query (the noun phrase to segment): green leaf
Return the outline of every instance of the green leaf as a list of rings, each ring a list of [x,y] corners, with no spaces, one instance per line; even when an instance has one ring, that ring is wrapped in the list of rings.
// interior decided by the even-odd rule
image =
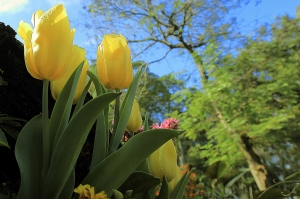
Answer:
[[[19,166],[21,177],[21,183],[17,198],[23,199],[24,198],[41,198],[42,183],[43,183],[42,175],[43,153],[43,135],[42,116],[38,115],[33,118],[24,126],[19,135],[16,143],[15,150],[15,155]]]
[[[168,199],[169,197],[169,190],[167,182],[165,177],[164,175],[162,184],[159,195],[157,198],[158,199]]]
[[[150,129],[149,126],[148,121],[149,117],[148,119],[148,113],[145,114],[144,125],[144,131],[146,131]]]
[[[182,198],[187,184],[189,180],[190,176],[192,172],[192,169],[189,173],[185,173],[178,182],[173,191],[170,197],[170,199],[175,199]]]
[[[4,133],[0,128],[0,146],[3,146],[9,148],[11,147],[9,146],[6,138]]]
[[[109,135],[107,119],[105,113],[109,106],[107,106],[100,114],[98,118],[97,117],[95,136],[93,148],[93,152],[92,159],[90,167],[90,171],[107,156],[108,147],[109,141]],[[88,74],[94,84],[96,89],[97,95],[98,96],[106,92],[104,88],[98,79],[95,74],[88,70]]]
[[[89,81],[85,87],[78,101],[77,102],[76,106],[73,112],[73,115],[76,114],[79,109],[83,106],[86,96],[88,92],[88,90],[91,84],[91,80],[89,80]]]
[[[16,139],[18,138],[19,133],[14,126],[13,126],[6,124],[1,124],[0,129],[1,129],[6,133],[12,137]]]
[[[160,184],[160,179],[153,176],[147,173],[139,171],[137,171],[132,173],[118,189],[120,191],[123,193],[126,193],[126,191],[131,190],[133,190],[131,197],[135,197],[135,195],[140,193],[144,193],[151,189],[151,188],[155,187]]]
[[[104,93],[105,93],[105,89],[104,88],[100,82],[97,77],[93,72],[89,71],[87,71],[88,76],[90,77],[93,82],[94,85],[98,96]]]
[[[139,171],[146,172],[147,174],[148,170],[148,160],[146,159],[143,161],[142,162],[136,169],[136,171]]]
[[[48,199],[57,198],[62,190],[71,172],[74,167],[80,152],[90,130],[95,121],[104,108],[121,93],[109,93],[97,97],[85,104],[72,118],[59,139],[55,149],[54,149],[48,172],[44,182],[43,189],[43,197],[41,198]]]
[[[76,90],[76,86],[84,63],[84,60],[73,73],[67,82],[59,95],[53,108],[49,122],[49,129],[50,149],[52,153],[59,138],[61,134],[69,120],[74,94]],[[72,96],[70,95],[73,94]]]
[[[142,67],[140,67],[131,84],[127,91],[123,102],[120,109],[120,116],[116,131],[113,135],[111,140],[109,148],[109,152],[111,153],[117,150],[120,143],[121,138],[125,131],[131,112],[135,95],[140,77],[142,73]]]
[[[75,74],[72,86],[70,91],[68,97],[67,103],[66,103],[64,111],[62,112],[63,114],[58,128],[56,132],[55,139],[53,145],[53,151],[55,148],[57,143],[60,138],[62,133],[65,129],[70,119],[70,115],[72,107],[73,101],[77,86],[81,73],[83,67],[84,61],[82,61],[82,62],[74,72]]]
[[[133,137],[125,144],[118,150],[110,155],[93,169],[86,177],[81,184],[89,184],[95,188],[96,192],[103,190],[106,192],[109,197],[112,195],[112,189],[118,189],[122,184],[128,177],[136,168],[137,166],[159,147],[172,138],[177,136],[182,133],[174,130],[164,129],[154,129],[156,130],[151,130],[138,134]]]
[[[58,199],[67,199],[71,198],[72,195],[74,190],[75,180],[75,170],[73,169],[63,189]]]

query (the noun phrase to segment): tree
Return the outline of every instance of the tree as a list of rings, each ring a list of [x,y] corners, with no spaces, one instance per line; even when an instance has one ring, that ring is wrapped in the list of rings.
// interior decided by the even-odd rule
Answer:
[[[165,114],[169,113],[170,115],[173,111],[180,110],[183,105],[182,103],[175,103],[175,99],[170,98],[176,92],[185,88],[185,82],[177,77],[176,74],[171,74],[165,75],[161,77],[149,71],[149,67],[145,67],[144,75],[143,74],[139,83],[136,97],[139,103],[142,114],[147,113],[152,123],[157,122],[162,122],[165,118]],[[146,62],[139,61],[133,63],[134,70],[141,66],[147,66]]]
[[[276,176],[286,176],[297,171],[300,165],[298,159],[299,155],[300,107],[299,77],[300,73],[300,34],[300,17],[299,12],[295,19],[285,16],[280,19],[270,27],[264,27],[262,30],[271,30],[270,34],[264,31],[255,38],[249,39],[247,43],[237,56],[219,54],[217,45],[210,45],[207,49],[203,63],[204,70],[208,71],[203,90],[192,91],[185,91],[187,112],[177,115],[182,121],[181,125],[183,129],[188,129],[187,136],[192,139],[199,139],[200,132],[204,130],[208,140],[203,146],[196,145],[200,151],[199,157],[207,159],[209,163],[224,161],[229,165],[248,164],[259,190],[265,190]]]
[[[173,50],[178,50],[192,54],[196,51],[204,47],[212,41],[219,40],[226,38],[231,39],[236,37],[236,31],[234,31],[236,19],[230,17],[229,13],[243,4],[249,2],[246,0],[236,0],[232,1],[222,0],[183,0],[164,1],[140,0],[120,0],[116,1],[108,0],[92,0],[92,4],[84,5],[85,9],[89,12],[92,17],[87,20],[85,25],[90,28],[97,29],[97,35],[100,33],[109,33],[114,32],[124,34],[129,43],[133,44],[134,53],[136,57],[148,51],[148,52],[157,48],[166,50],[161,55],[155,58],[150,63],[159,61],[163,59]]]

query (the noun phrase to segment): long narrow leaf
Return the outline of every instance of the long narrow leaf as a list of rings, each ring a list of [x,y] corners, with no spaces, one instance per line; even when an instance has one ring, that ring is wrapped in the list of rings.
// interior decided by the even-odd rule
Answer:
[[[230,187],[238,180],[246,173],[251,170],[249,169],[239,174],[233,178],[226,184],[225,189],[225,193],[229,194],[230,192]]]
[[[116,131],[113,135],[111,140],[109,148],[109,152],[112,153],[117,150],[123,134],[124,134],[131,112],[135,95],[140,77],[142,73],[142,68],[140,68],[134,78],[130,86],[127,91],[123,102],[120,109],[120,116],[119,121],[117,125]]]
[[[58,199],[67,199],[71,198],[71,197],[73,193],[75,181],[75,170],[73,169],[63,189]]]
[[[77,102],[76,106],[73,112],[73,115],[75,115],[79,109],[83,106],[86,96],[88,92],[88,90],[91,84],[91,80],[89,80],[82,93],[78,101]]]
[[[191,174],[193,172],[189,171],[191,172],[187,173],[184,174],[176,185],[170,197],[170,199],[175,199],[182,198],[184,194],[185,189],[188,182]]]
[[[42,182],[43,184],[42,174],[43,152],[43,137],[42,116],[38,115],[29,121],[23,128],[20,133],[16,143],[15,150],[15,155],[19,166],[21,177],[21,183],[17,198],[21,199],[30,198],[41,198]]]
[[[62,133],[65,129],[70,119],[70,115],[74,98],[75,93],[77,86],[81,73],[83,67],[84,61],[79,65],[79,67],[72,73],[75,73],[74,79],[71,88],[65,108],[63,112],[62,113],[62,117],[58,128],[56,133],[53,145],[53,149],[55,149],[57,143],[60,138]]]
[[[159,195],[157,198],[158,199],[168,199],[169,197],[169,190],[167,182],[165,177],[164,175],[162,184]]]
[[[44,182],[43,189],[43,199],[50,199],[57,198],[60,194],[71,172],[74,167],[80,152],[90,130],[95,121],[103,109],[113,100],[121,93],[109,93],[97,97],[87,103],[73,116],[65,130],[62,134],[54,150],[52,157],[47,175]]]
[[[172,138],[182,133],[174,130],[164,129],[157,129],[153,130],[150,130],[139,134],[133,137],[123,146],[118,150],[110,155],[93,169],[86,177],[81,184],[89,184],[95,187],[96,192],[104,190],[110,197],[112,194],[112,189],[118,189],[121,185],[129,176],[143,160],[144,160],[159,147]]]
[[[53,146],[56,135],[57,130],[58,131],[60,124],[62,120],[66,120],[67,119],[62,117],[66,117],[65,114],[61,114],[65,112],[65,109],[69,109],[71,107],[67,107],[67,105],[70,100],[69,101],[70,94],[72,90],[74,80],[76,73],[79,68],[73,72],[66,84],[59,95],[53,108],[51,116],[49,122],[49,135],[50,149],[53,153]],[[84,61],[78,66],[82,69]],[[79,77],[77,74],[78,77],[77,80]]]
[[[95,140],[94,138],[93,152],[91,164],[90,169],[91,170],[106,157],[107,152],[108,148],[108,127],[106,121],[105,114],[105,110],[103,110],[97,119],[96,125]],[[88,74],[94,84],[96,89],[97,95],[98,96],[106,92],[105,91],[105,90],[99,81],[95,74],[88,70]],[[106,109],[109,107],[107,106],[108,107],[104,109]]]

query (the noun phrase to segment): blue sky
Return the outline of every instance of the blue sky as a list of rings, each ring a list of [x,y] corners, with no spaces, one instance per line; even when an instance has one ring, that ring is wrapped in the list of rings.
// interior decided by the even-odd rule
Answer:
[[[17,30],[19,21],[21,20],[30,23],[32,13],[39,9],[45,11],[54,5],[61,3],[65,5],[71,23],[71,27],[75,28],[76,32],[74,40],[74,43],[86,49],[87,51],[88,58],[95,58],[97,49],[98,42],[93,38],[87,37],[92,30],[88,30],[78,25],[82,20],[82,16],[80,13],[84,12],[81,4],[81,0],[0,0],[0,21],[5,23],[6,25],[10,25],[13,29]],[[251,3],[237,11],[236,17],[242,22],[243,32],[248,35],[257,27],[263,24],[274,22],[276,16],[287,14],[291,16],[296,16],[296,7],[300,5],[300,0],[262,0],[262,2],[256,6],[255,5],[256,0],[252,0]],[[193,63],[188,54],[185,54],[178,56],[175,52],[170,54],[167,58],[160,62],[150,66],[150,70],[156,74],[161,75],[184,70],[184,69],[195,68]],[[149,53],[143,57],[147,61],[151,61],[153,54]],[[21,39],[17,36],[19,40]]]

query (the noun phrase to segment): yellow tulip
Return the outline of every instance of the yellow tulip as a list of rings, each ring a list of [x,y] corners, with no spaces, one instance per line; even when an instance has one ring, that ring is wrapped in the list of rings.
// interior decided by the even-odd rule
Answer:
[[[141,128],[142,124],[142,120],[139,108],[139,106],[138,102],[134,99],[134,100],[133,104],[132,109],[128,123],[126,127],[126,130],[130,132],[135,132]]]
[[[46,79],[52,81],[61,78],[67,70],[65,63],[70,58],[75,29],[70,30],[70,23],[65,9],[63,5],[59,4],[44,12],[39,10],[33,14],[32,19],[33,28],[27,23],[20,21],[17,32],[24,42],[24,54],[26,67],[31,76],[37,79],[43,80]]]
[[[174,144],[172,140],[170,140],[167,142],[159,148],[148,157],[148,169],[150,174],[157,177],[162,181],[164,174],[166,177],[167,182],[171,182],[175,177],[176,171],[178,166],[177,165],[177,155],[176,150]]]
[[[177,166],[175,176],[173,180],[168,183],[169,193],[170,196],[173,191],[179,180],[181,179],[182,175],[180,168]]]
[[[104,35],[103,39],[101,43],[98,47],[97,56],[97,70],[98,76],[103,86],[109,89],[123,89],[128,88],[132,81],[133,77],[133,72],[130,53],[130,50],[127,44],[126,38],[121,35],[110,34]]]
[[[73,45],[72,50],[72,54],[71,59],[70,59],[66,62],[66,66],[68,66],[68,69],[64,75],[58,80],[51,81],[50,84],[52,97],[56,100],[69,78],[72,74],[74,71],[83,60],[85,60],[83,68],[80,76],[78,82],[74,97],[73,104],[77,103],[78,99],[79,101],[80,96],[84,89],[86,84],[86,76],[89,64],[85,56],[86,53],[84,49],[77,46],[78,45]]]

